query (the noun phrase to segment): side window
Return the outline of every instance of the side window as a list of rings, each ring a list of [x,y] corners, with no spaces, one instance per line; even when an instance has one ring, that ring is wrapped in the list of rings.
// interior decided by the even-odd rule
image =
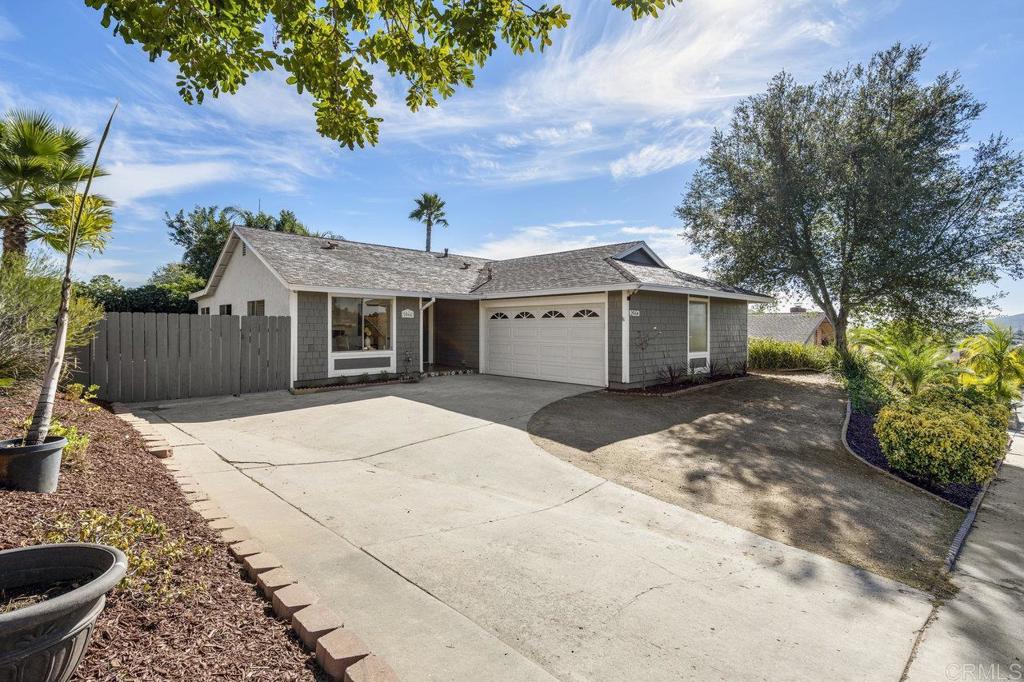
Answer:
[[[200,308],[199,313],[201,315],[209,315],[210,313],[210,308],[208,307],[204,307]]]
[[[252,316],[261,316],[265,315],[265,301],[262,300],[247,301],[247,315]]]
[[[232,304],[221,304],[219,307],[219,313],[217,314],[224,315],[232,315]]]

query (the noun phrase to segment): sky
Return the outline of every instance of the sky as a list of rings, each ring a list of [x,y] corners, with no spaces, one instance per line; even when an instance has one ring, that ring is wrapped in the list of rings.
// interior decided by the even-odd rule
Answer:
[[[173,64],[155,61],[100,26],[99,14],[79,0],[0,0],[0,111],[15,107],[37,108],[96,137],[115,99],[122,103],[103,163],[111,173],[99,186],[117,205],[114,237],[104,254],[79,261],[77,275],[111,274],[129,284],[140,284],[161,264],[179,259],[182,252],[168,240],[163,214],[204,204],[294,211],[307,226],[356,240],[422,249],[423,227],[407,219],[414,197],[427,190],[445,198],[450,227],[435,231],[434,248],[465,254],[502,258],[643,238],[673,267],[700,274],[704,264],[678,235],[681,227],[673,212],[715,127],[724,126],[737,99],[762,91],[772,75],[784,69],[810,82],[828,69],[862,61],[897,41],[930,46],[923,77],[958,69],[965,84],[988,107],[972,131],[976,140],[1001,131],[1024,148],[1024,90],[1020,73],[1024,60],[1024,3],[1014,0],[685,0],[658,18],[634,22],[607,0],[562,0],[574,17],[545,53],[517,57],[501,51],[480,71],[474,88],[461,88],[438,108],[412,114],[405,110],[401,82],[380,78],[378,114],[384,118],[378,147],[351,151],[316,135],[310,102],[286,85],[280,72],[254,76],[241,92],[189,107],[178,97]],[[998,306],[1006,313],[1024,312],[1024,282],[1005,279],[984,293],[1005,293]]]

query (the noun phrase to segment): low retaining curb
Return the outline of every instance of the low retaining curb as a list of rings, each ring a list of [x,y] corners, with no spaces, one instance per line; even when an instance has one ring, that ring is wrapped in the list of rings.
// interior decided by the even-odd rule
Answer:
[[[379,656],[375,655],[351,629],[346,627],[342,618],[320,603],[317,595],[294,577],[275,556],[265,551],[260,543],[212,502],[191,476],[182,473],[170,457],[173,451],[146,420],[136,417],[123,404],[113,403],[112,410],[119,418],[128,423],[143,437],[147,450],[157,456],[172,475],[193,510],[203,518],[211,529],[217,531],[233,557],[266,600],[270,601],[276,616],[287,621],[305,647],[314,652],[318,664],[333,682],[398,682],[398,675]]]

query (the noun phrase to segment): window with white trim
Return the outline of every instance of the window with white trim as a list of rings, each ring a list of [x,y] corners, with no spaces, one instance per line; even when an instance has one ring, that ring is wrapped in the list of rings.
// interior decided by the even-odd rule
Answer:
[[[691,300],[688,305],[688,351],[690,355],[703,354],[708,352],[708,301]]]
[[[390,299],[380,299],[340,297],[331,297],[331,352],[368,351],[392,351],[391,326],[392,312]]]
[[[535,315],[528,311],[521,311],[515,315],[515,319],[535,319]]]
[[[219,315],[232,315],[232,304],[221,304],[219,307]]]
[[[599,317],[598,313],[590,309],[583,309],[576,311],[573,315],[574,318],[595,318]]]
[[[496,320],[500,319],[505,320],[509,319],[507,314],[501,311],[493,313],[489,319]]]
[[[542,315],[542,318],[546,319],[559,318],[563,318],[566,316],[562,312],[555,310],[549,310]]]
[[[210,307],[204,307],[200,308],[199,313],[201,315],[210,315]]]
[[[247,316],[265,316],[265,300],[254,300],[247,302]]]

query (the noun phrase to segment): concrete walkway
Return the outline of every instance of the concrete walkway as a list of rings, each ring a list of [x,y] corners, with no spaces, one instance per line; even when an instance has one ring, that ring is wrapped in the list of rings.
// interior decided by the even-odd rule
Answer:
[[[419,385],[396,385],[302,396],[276,393],[174,404],[136,413],[151,420],[176,448],[174,458],[220,506],[275,554],[407,681],[446,680],[465,682],[643,680],[898,680],[931,607],[927,595],[871,573],[755,535],[611,483],[553,457],[535,445],[524,429],[531,415],[546,404],[581,391],[577,386],[484,376],[431,379]]]
[[[935,680],[1024,680],[1024,430],[1011,431],[1011,448],[999,474],[987,493],[953,574],[953,581],[960,590],[954,598],[937,608],[922,636],[906,679],[912,682],[931,682]],[[1024,406],[1018,409],[1018,421],[1024,424]]]

